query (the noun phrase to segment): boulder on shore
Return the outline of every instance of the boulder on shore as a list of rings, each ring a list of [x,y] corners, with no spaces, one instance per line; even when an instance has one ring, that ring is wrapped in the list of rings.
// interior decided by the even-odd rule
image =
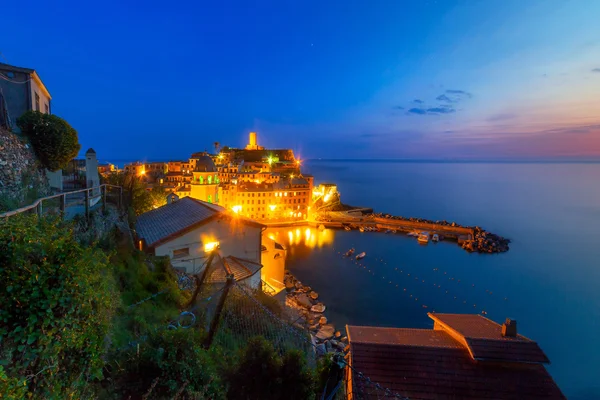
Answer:
[[[334,336],[335,329],[333,325],[334,324],[329,324],[322,326],[319,330],[316,335],[316,338],[320,340],[325,340],[329,339]]]
[[[303,294],[298,295],[296,298],[296,302],[301,306],[305,308],[311,308],[312,304],[310,300],[307,295],[303,293]]]
[[[326,307],[322,303],[318,303],[320,304],[313,305],[310,310],[313,312],[319,313],[323,313],[325,311]]]

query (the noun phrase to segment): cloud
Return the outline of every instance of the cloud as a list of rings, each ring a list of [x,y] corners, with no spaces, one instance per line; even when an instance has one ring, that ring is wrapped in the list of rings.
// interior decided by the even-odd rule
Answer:
[[[591,72],[598,73],[600,73],[600,68],[595,68],[591,70]]]
[[[455,101],[453,100],[446,95],[444,94],[442,94],[435,99],[439,101],[450,102],[450,103]]]
[[[422,104],[425,102],[422,100],[418,99],[414,99],[413,102],[418,104]]]
[[[472,97],[472,94],[468,92],[461,90],[446,90],[446,93],[449,94],[461,95],[470,98]]]
[[[394,109],[400,110],[404,110],[405,108],[406,107],[399,106],[395,106]]]
[[[485,119],[489,122],[493,122],[502,121],[513,119],[517,117],[517,115],[512,113],[503,113],[499,114],[493,115]]]
[[[421,115],[427,114],[427,110],[420,108],[412,108],[408,110],[408,113],[416,114]]]
[[[439,107],[435,107],[427,109],[427,113],[430,114],[445,114],[454,113],[456,110],[454,108],[445,106],[441,106]]]

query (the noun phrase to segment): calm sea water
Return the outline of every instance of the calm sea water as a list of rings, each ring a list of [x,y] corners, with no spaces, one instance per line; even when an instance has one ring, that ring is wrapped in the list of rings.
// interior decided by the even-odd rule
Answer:
[[[512,239],[510,252],[496,255],[469,254],[451,242],[423,245],[404,235],[334,231],[319,232],[289,231],[276,233],[280,240],[289,245],[288,267],[297,277],[317,291],[328,308],[327,315],[340,329],[345,324],[430,328],[433,322],[426,316],[427,311],[462,313],[486,311],[487,317],[501,323],[507,316],[517,320],[519,332],[537,341],[552,361],[549,370],[566,395],[574,399],[600,398],[600,164],[522,163],[439,163],[374,161],[312,161],[305,164],[306,171],[315,175],[317,182],[336,182],[344,202],[398,215],[450,220],[469,225],[477,225]],[[368,253],[361,266],[341,256],[350,246]]]

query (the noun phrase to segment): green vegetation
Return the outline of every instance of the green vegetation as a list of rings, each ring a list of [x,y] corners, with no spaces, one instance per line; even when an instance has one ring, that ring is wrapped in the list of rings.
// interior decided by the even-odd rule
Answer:
[[[17,124],[23,133],[29,140],[38,159],[44,167],[51,171],[56,171],[66,166],[68,162],[77,155],[81,147],[78,141],[77,131],[73,128],[63,119],[55,115],[50,115],[35,111],[28,111],[17,119]]]
[[[178,288],[177,277],[166,258],[149,256],[134,249],[125,235],[116,230],[98,242],[81,244],[74,224],[49,217],[19,216],[0,221],[0,278],[7,289],[0,292],[0,397],[4,399],[39,398],[49,399],[78,398],[118,399],[125,398],[168,399],[238,399],[310,399],[321,393],[330,371],[320,366],[316,371],[308,367],[302,352],[290,349],[281,358],[271,343],[262,338],[254,338],[240,345],[237,351],[214,345],[209,351],[202,347],[205,337],[203,310],[195,311],[198,323],[189,329],[169,329],[191,300],[191,293]],[[274,313],[280,312],[280,306],[271,297],[257,298]]]
[[[6,290],[0,291],[0,321],[0,360],[9,378],[0,391],[17,399],[22,384],[26,391],[38,397],[51,398],[56,394],[81,397],[90,389],[86,382],[102,377],[104,342],[116,306],[112,278],[107,272],[108,259],[102,250],[91,248],[85,249],[78,243],[71,230],[57,219],[47,218],[39,220],[35,216],[13,218],[0,222],[0,279],[6,286]]]
[[[166,191],[158,185],[151,190],[146,190],[146,184],[141,178],[131,174],[121,172],[108,175],[102,182],[122,187],[124,191],[123,196],[126,209],[130,210],[132,214],[136,216],[166,204]]]

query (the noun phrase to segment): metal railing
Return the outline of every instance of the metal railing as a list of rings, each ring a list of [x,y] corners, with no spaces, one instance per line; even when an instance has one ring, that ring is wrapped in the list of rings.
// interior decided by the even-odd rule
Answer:
[[[24,213],[35,213],[39,216],[49,213],[59,214],[64,218],[69,218],[78,214],[85,214],[86,218],[89,217],[90,211],[99,205],[105,210],[109,199],[117,193],[117,198],[112,200],[120,210],[123,204],[123,191],[121,186],[107,184],[103,184],[95,187],[62,193],[41,198],[29,205],[10,211],[0,214],[0,218],[7,218]]]

